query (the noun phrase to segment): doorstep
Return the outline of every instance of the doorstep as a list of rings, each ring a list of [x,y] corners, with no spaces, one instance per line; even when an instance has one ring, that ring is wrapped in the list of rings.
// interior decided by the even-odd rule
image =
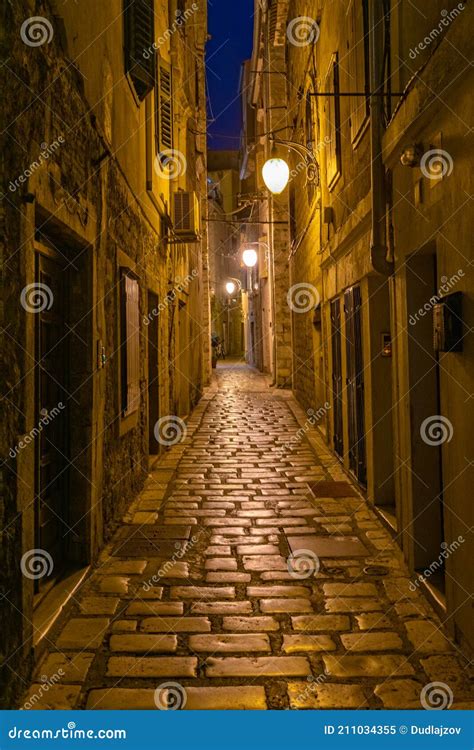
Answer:
[[[79,569],[75,569],[71,571],[58,581],[56,585],[47,593],[33,612],[33,646],[35,661],[39,659],[46,647],[48,634],[56,621],[64,609],[86,577],[90,569],[90,565]]]

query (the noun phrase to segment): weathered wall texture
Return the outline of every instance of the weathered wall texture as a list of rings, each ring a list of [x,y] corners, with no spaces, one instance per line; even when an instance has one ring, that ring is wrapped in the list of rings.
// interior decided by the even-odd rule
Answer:
[[[205,221],[201,241],[185,245],[166,242],[164,226],[170,224],[172,194],[178,188],[197,192],[203,219],[206,215],[206,168],[205,95],[203,56],[207,25],[204,5],[187,29],[176,29],[160,48],[160,55],[172,63],[176,89],[174,98],[174,147],[185,156],[187,167],[175,180],[157,172],[154,163],[154,91],[140,103],[124,70],[122,17],[115,4],[31,3],[4,3],[2,58],[9,60],[5,73],[18,81],[5,89],[3,101],[7,129],[3,147],[5,183],[2,198],[3,309],[6,328],[2,335],[2,414],[0,432],[2,464],[0,595],[1,663],[0,681],[3,705],[14,706],[14,696],[32,667],[33,613],[33,581],[20,573],[21,554],[36,547],[35,499],[38,489],[35,442],[11,455],[12,450],[37,424],[35,334],[38,317],[20,305],[21,291],[29,284],[37,283],[38,250],[63,257],[67,315],[62,328],[70,341],[67,360],[69,409],[67,563],[81,567],[92,562],[143,482],[149,467],[149,395],[156,387],[160,416],[189,414],[209,377],[209,304]],[[140,364],[138,409],[128,418],[122,417],[120,405],[121,350],[120,269],[125,265],[135,273],[139,283]],[[52,27],[51,39],[33,47],[23,41],[19,31],[27,18],[42,14]],[[158,341],[150,343],[148,336],[149,295],[152,291],[163,304],[158,315]],[[155,32],[158,38],[170,25],[169,10],[176,4],[155,0]],[[148,362],[150,344],[158,349],[158,377],[149,382]],[[59,139],[59,144],[41,164],[34,166],[40,152]]]

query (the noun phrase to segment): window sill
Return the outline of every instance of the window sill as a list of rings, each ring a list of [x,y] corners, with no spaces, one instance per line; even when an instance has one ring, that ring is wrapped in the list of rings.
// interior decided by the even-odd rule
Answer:
[[[138,416],[139,412],[137,408],[137,410],[130,414],[125,417],[121,416],[119,426],[119,436],[121,437],[133,429],[138,425]]]

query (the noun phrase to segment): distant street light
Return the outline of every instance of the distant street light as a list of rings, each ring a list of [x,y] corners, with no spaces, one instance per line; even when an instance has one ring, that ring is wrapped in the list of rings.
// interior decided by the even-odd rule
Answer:
[[[228,281],[225,286],[226,290],[229,295],[231,295],[235,292],[236,288],[236,284],[232,281]]]
[[[257,253],[253,248],[243,250],[242,258],[244,263],[249,269],[254,267],[257,263],[258,257]]]

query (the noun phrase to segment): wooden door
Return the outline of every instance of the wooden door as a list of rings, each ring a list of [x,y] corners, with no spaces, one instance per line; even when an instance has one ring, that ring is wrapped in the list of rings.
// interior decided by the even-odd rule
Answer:
[[[361,296],[360,287],[356,286],[345,291],[344,300],[346,331],[347,388],[348,397],[349,447],[349,464],[351,470],[361,484],[366,485],[365,418],[364,414],[365,406],[362,339]]]
[[[149,453],[154,455],[159,452],[159,445],[154,433],[154,429],[160,415],[159,404],[159,337],[158,296],[152,292],[148,292],[148,320],[149,322],[147,331],[148,335],[148,414],[149,436]]]
[[[342,400],[342,367],[341,344],[341,308],[340,299],[336,299],[331,302],[331,338],[332,360],[332,379],[333,401],[333,435],[334,449],[339,456],[343,457],[343,423]]]
[[[50,575],[37,581],[37,591],[49,579],[58,577],[66,562],[66,541],[68,530],[68,406],[68,331],[65,301],[66,273],[59,260],[37,253],[37,279],[49,301],[41,312],[36,312],[36,390],[35,409],[36,449],[35,544],[38,549],[46,551],[52,557],[53,567]]]

